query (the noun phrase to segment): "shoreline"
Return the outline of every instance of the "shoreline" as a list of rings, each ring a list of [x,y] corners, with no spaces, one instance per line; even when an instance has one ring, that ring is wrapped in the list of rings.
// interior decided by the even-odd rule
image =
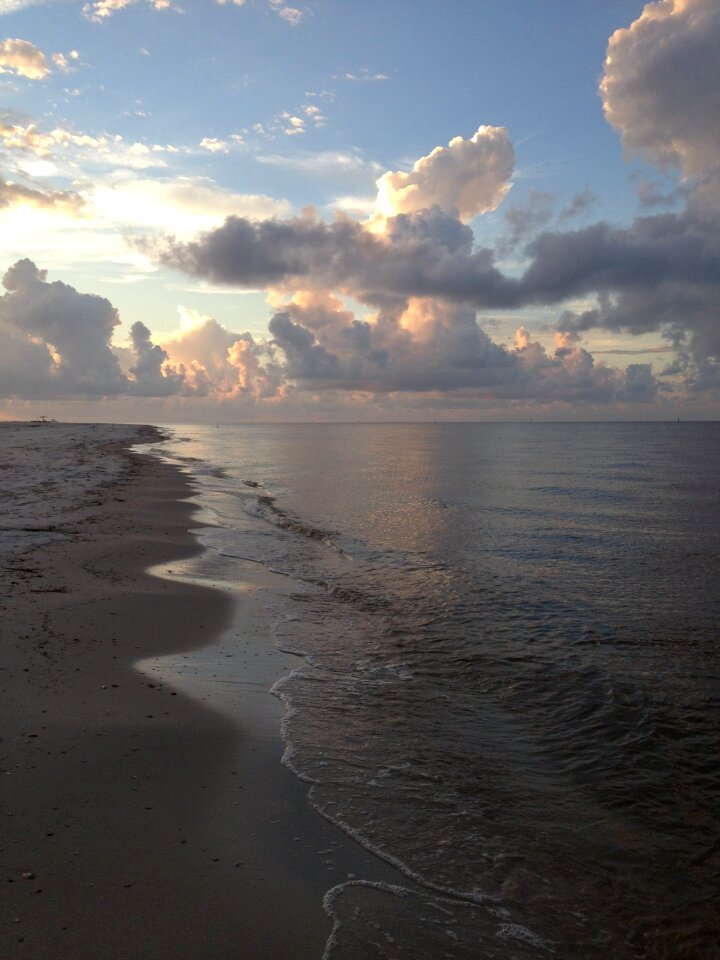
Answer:
[[[15,558],[2,572],[3,697],[6,704],[3,813],[5,848],[3,955],[53,960],[228,958],[321,958],[333,925],[322,904],[324,892],[371,863],[373,877],[386,875],[385,867],[321,819],[307,804],[307,787],[279,763],[280,736],[269,736],[270,713],[283,711],[273,696],[257,731],[136,668],[137,661],[211,650],[230,631],[265,644],[261,612],[248,590],[237,599],[210,587],[150,574],[152,567],[191,561],[204,550],[193,534],[192,484],[178,469],[147,454],[129,452],[130,441],[121,444],[132,471],[100,493],[99,510],[71,538],[37,547]],[[243,698],[245,718],[262,715],[251,698]]]

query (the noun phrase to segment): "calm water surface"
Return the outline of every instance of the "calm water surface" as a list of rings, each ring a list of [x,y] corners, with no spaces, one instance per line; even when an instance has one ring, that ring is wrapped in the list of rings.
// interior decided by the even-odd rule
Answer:
[[[353,885],[329,897],[340,924],[332,957],[440,957],[678,958],[706,960],[720,955],[720,771],[718,629],[720,606],[720,424],[505,424],[268,425],[176,428],[163,453],[180,460],[198,479],[201,500],[221,524],[202,535],[218,562],[250,558],[293,577],[297,590],[271,612],[278,644],[304,657],[275,690],[288,704],[286,761],[309,783],[316,808],[414,879],[403,892]]]

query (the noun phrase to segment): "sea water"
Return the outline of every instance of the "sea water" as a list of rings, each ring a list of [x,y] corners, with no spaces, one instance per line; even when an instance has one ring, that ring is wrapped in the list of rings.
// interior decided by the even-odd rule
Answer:
[[[309,800],[320,813],[399,870],[395,889],[355,881],[327,893],[326,905],[337,925],[326,955],[409,958],[554,956],[571,960],[638,958],[704,960],[720,955],[720,668],[718,664],[720,596],[720,423],[529,424],[249,424],[174,428],[160,451],[194,475],[200,502],[215,523],[200,535],[219,566],[249,559],[288,576],[292,589],[269,612],[276,644],[298,657],[297,667],[273,687],[285,703],[285,763],[309,784]]]

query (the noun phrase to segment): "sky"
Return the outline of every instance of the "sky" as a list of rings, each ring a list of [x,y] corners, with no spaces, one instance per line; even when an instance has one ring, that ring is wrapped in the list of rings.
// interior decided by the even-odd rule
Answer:
[[[334,420],[588,420],[717,419],[720,409],[720,4],[717,0],[482,0],[97,0],[0,0],[0,419],[52,416],[67,420],[176,422]]]

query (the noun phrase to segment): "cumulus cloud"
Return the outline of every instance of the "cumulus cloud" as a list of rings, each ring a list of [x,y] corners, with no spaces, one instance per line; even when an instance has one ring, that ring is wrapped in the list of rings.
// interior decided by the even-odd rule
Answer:
[[[181,324],[179,330],[162,340],[162,346],[174,370],[182,374],[187,389],[199,395],[210,395],[221,400],[243,399],[252,401],[274,399],[282,395],[285,383],[285,373],[275,358],[272,346],[263,341],[257,341],[248,333],[237,334],[229,330],[212,318],[180,307]]]
[[[460,137],[420,158],[409,172],[388,172],[379,178],[374,215],[364,221],[339,213],[328,223],[310,209],[295,217],[280,209],[231,209],[225,221],[187,240],[170,224],[174,236],[137,242],[158,263],[217,284],[272,288],[275,307],[267,341],[229,331],[212,319],[188,315],[179,332],[156,345],[143,325],[132,329],[133,360],[120,375],[118,392],[181,393],[219,397],[275,400],[300,389],[309,393],[422,394],[467,393],[476,397],[575,403],[644,403],[656,401],[661,388],[649,364],[631,363],[624,371],[597,362],[581,340],[586,331],[599,328],[636,334],[659,331],[677,352],[661,379],[680,377],[696,392],[720,388],[720,226],[716,204],[705,202],[720,154],[717,138],[717,84],[695,80],[693,57],[703,62],[705,37],[712,36],[717,18],[706,0],[664,0],[647,6],[635,24],[612,37],[601,90],[609,121],[619,128],[624,144],[664,167],[675,167],[686,178],[684,210],[641,217],[622,227],[601,221],[570,231],[566,221],[585,213],[595,198],[585,190],[557,213],[553,196],[531,191],[527,203],[508,209],[499,250],[523,246],[523,270],[507,274],[496,264],[496,251],[477,245],[468,220],[497,208],[509,190],[515,154],[505,128],[481,127],[468,141]],[[520,328],[513,347],[494,342],[483,328],[482,310],[558,306],[559,320],[553,349]],[[37,333],[22,339],[14,329],[16,352],[26,350],[29,368],[42,361],[56,372],[65,359],[59,344]],[[304,129],[316,115],[299,110],[281,119],[291,128]],[[672,63],[678,90],[654,79],[660,63]],[[682,123],[670,124],[677,96],[693,101]],[[9,130],[8,138],[41,136],[37,130]],[[582,308],[562,309],[578,297],[587,302]]]
[[[123,379],[117,361],[109,345],[114,328],[119,322],[117,312],[110,302],[98,296],[78,293],[74,288],[59,282],[47,283],[45,272],[38,269],[32,261],[26,259],[17,262],[5,273],[3,283],[7,292],[0,300],[0,327],[4,340],[15,344],[11,354],[21,350],[28,355],[30,372],[35,380],[26,379],[18,384],[19,390],[32,394],[111,394],[123,391]],[[4,387],[22,377],[22,369],[5,367],[2,371],[2,382]]]
[[[468,227],[436,207],[410,215],[401,215],[388,220],[385,233],[379,234],[344,216],[327,225],[311,213],[290,219],[258,221],[232,216],[221,226],[185,243],[172,238],[137,242],[140,249],[164,265],[175,267],[190,275],[217,282],[252,287],[283,284],[341,289],[369,303],[433,295],[483,306],[513,305],[519,303],[518,282],[503,276],[494,265],[492,251],[473,248],[474,236]]]
[[[679,214],[671,213],[639,218],[626,228],[613,227],[601,222],[578,231],[541,234],[529,247],[531,262],[522,278],[523,298],[535,303],[559,303],[568,298],[595,292],[599,294],[598,305],[573,319],[574,328],[587,330],[594,327],[638,333],[660,330],[677,344],[688,342],[696,354],[720,357],[720,327],[717,322],[717,311],[720,300],[720,225],[714,217],[704,218],[689,209]]]
[[[152,343],[150,330],[138,320],[131,328],[131,339],[134,356],[134,362],[130,369],[133,379],[130,389],[132,393],[144,396],[163,396],[178,393],[182,389],[185,377],[183,371],[173,369],[169,363],[169,356],[163,348]]]
[[[158,344],[141,321],[134,324],[122,369],[110,340],[120,318],[112,304],[104,298],[79,292],[68,284],[47,281],[45,273],[29,260],[20,260],[7,271],[3,281],[7,292],[0,300],[0,334],[4,346],[0,363],[0,392],[6,397],[140,396],[144,397],[203,396],[219,401],[276,402],[288,397],[293,389],[371,393],[412,393],[472,391],[479,397],[596,402],[624,401],[643,402],[654,397],[658,382],[643,365],[632,365],[624,372],[597,364],[578,344],[579,334],[569,332],[558,338],[555,353],[549,354],[521,330],[514,349],[494,343],[481,327],[473,309],[425,298],[412,298],[405,304],[385,308],[359,318],[337,298],[323,291],[304,290],[285,300],[270,321],[270,340],[257,340],[249,333],[234,333],[212,319],[183,309],[180,329]]]
[[[14,123],[4,119],[0,121],[0,141],[3,147],[9,150],[33,154],[40,157],[48,157],[55,148],[70,145],[80,147],[91,147],[96,148],[102,145],[101,139],[82,134],[78,134],[59,127],[47,132],[41,131],[35,122],[26,123]]]
[[[117,310],[107,299],[91,294],[80,293],[74,287],[58,281],[48,283],[45,271],[40,269],[28,258],[16,262],[4,275],[3,282],[6,292],[0,299],[0,395],[7,397],[107,396],[136,393],[144,395],[162,396],[179,391],[182,386],[182,375],[165,368],[166,357],[163,351],[151,344],[149,331],[141,324],[133,326],[133,364],[130,378],[122,372],[116,355],[110,345],[113,332],[119,322]]]
[[[30,42],[25,40],[8,38],[0,43],[0,74],[11,73],[33,80],[43,79],[49,75],[51,70],[48,60],[44,53]]]
[[[579,345],[577,337],[561,333],[556,339],[556,350],[551,355],[521,327],[517,332],[515,354],[523,369],[522,388],[526,397],[557,400],[572,404],[583,403],[601,404],[610,402],[633,403],[649,403],[656,399],[659,387],[649,364],[630,364],[624,371],[596,363],[590,353]]]
[[[720,82],[711,82],[720,67],[720,8],[706,0],[665,0],[647,5],[635,24],[612,35],[601,91],[609,121],[619,128],[625,144],[664,166],[675,164],[695,185],[685,185],[686,207],[680,212],[640,217],[625,227],[598,222],[577,230],[560,229],[569,218],[585,213],[595,197],[586,189],[556,215],[552,211],[553,197],[532,192],[526,204],[508,209],[498,251],[524,244],[525,268],[521,275],[507,275],[498,268],[493,250],[476,246],[472,231],[461,222],[497,206],[508,191],[513,161],[513,149],[504,128],[481,127],[469,141],[459,137],[417,161],[410,173],[387,173],[379,179],[376,209],[383,214],[364,223],[339,214],[331,224],[310,216],[259,223],[238,217],[186,244],[167,238],[148,251],[162,263],[215,282],[335,290],[368,304],[388,308],[406,307],[411,298],[431,298],[478,309],[561,305],[573,298],[597,298],[595,306],[569,318],[567,329],[603,328],[638,334],[658,330],[697,364],[720,356],[717,305],[720,301],[720,219],[717,212],[719,191],[713,191],[720,152]],[[284,324],[287,336],[298,333]]]
[[[468,221],[477,215],[494,209],[502,202],[510,187],[510,178],[514,165],[514,150],[506,129],[502,127],[481,126],[469,140],[458,137],[453,138],[447,147],[437,147],[427,155],[417,160],[409,173],[401,171],[387,172],[377,181],[378,195],[377,204],[379,212],[387,217],[403,213],[412,213],[435,206],[446,212],[457,212],[461,220]]]
[[[686,177],[700,177],[711,171],[717,172],[720,161],[720,8],[716,0],[662,0],[646,5],[640,17],[626,29],[617,30],[610,38],[600,90],[606,117],[619,131],[624,145],[630,151],[640,153],[660,167],[678,167]]]
[[[697,349],[720,351],[720,333],[714,320],[720,296],[720,232],[714,219],[701,219],[690,211],[640,218],[624,229],[600,222],[576,231],[540,233],[527,247],[528,265],[520,277],[505,276],[497,267],[491,250],[475,247],[471,229],[436,208],[390,219],[385,233],[378,236],[358,222],[346,218],[327,224],[311,216],[259,222],[230,216],[224,225],[186,243],[168,239],[143,248],[164,264],[217,283],[231,283],[252,287],[283,284],[345,291],[365,303],[404,302],[412,296],[431,296],[484,309],[560,304],[568,298],[597,294],[613,307],[591,311],[579,322],[584,330],[596,325],[638,333],[656,329],[671,333],[676,339],[685,334],[696,341]]]
[[[539,343],[533,342],[525,331],[520,329],[514,349],[495,344],[483,330],[473,309],[413,297],[404,307],[384,310],[360,320],[335,297],[315,291],[300,291],[271,318],[270,330],[285,359],[285,376],[308,389],[381,393],[445,393],[471,390],[476,397],[593,403],[652,401],[657,393],[657,383],[648,366],[631,365],[626,372],[596,364],[590,354],[576,344],[580,336],[570,333],[558,340],[555,352],[549,355]]]

